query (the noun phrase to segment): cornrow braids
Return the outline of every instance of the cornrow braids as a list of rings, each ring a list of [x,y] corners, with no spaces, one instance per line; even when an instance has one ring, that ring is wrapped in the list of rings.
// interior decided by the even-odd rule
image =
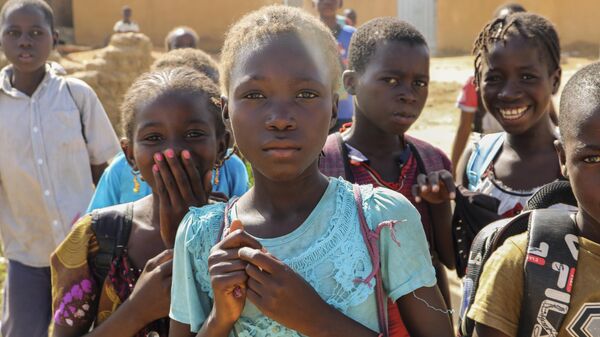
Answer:
[[[240,55],[257,50],[266,45],[275,38],[287,34],[292,34],[305,41],[306,45],[321,55],[331,76],[333,90],[337,90],[340,84],[341,76],[340,58],[337,43],[328,27],[315,17],[303,10],[287,6],[277,5],[270,5],[249,13],[232,26],[227,33],[221,55],[221,86],[223,94],[228,94],[231,74],[233,68]]]
[[[480,33],[474,43],[473,52],[475,56],[474,66],[475,70],[475,85],[478,87],[480,83],[482,68],[482,62],[488,54],[491,46],[497,42],[501,42],[505,43],[510,36],[520,36],[536,43],[546,57],[549,72],[552,72],[560,67],[560,44],[558,35],[554,26],[550,21],[543,17],[532,13],[515,13],[508,16],[496,18],[487,24]]]
[[[122,134],[129,139],[133,139],[135,127],[136,114],[162,98],[173,97],[201,98],[205,100],[208,108],[213,114],[216,133],[219,137],[225,133],[225,126],[223,122],[221,114],[220,93],[218,86],[213,80],[189,67],[177,67],[175,68],[167,68],[145,73],[136,79],[125,95],[124,100],[121,106],[121,122]]]

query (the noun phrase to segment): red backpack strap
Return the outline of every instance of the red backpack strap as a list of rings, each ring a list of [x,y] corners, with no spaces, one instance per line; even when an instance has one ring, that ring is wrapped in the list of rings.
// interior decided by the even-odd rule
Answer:
[[[451,164],[449,160],[441,150],[426,142],[411,136],[405,134],[405,139],[411,148],[416,158],[419,165],[419,170],[426,174],[445,169],[451,171]]]
[[[322,173],[327,176],[336,178],[341,177],[349,181],[353,182],[353,177],[347,157],[347,151],[341,133],[337,132],[328,136],[325,144],[323,148],[323,152],[324,156],[319,159],[319,168]]]
[[[359,185],[354,184],[353,191],[358,213],[361,231],[365,243],[373,266],[373,270],[367,278],[363,279],[358,278],[354,281],[369,284],[374,277],[376,281],[375,287],[375,291],[378,315],[378,319],[381,335],[385,337],[389,336],[389,329],[387,313],[387,297],[383,288],[383,281],[381,273],[380,257],[378,240],[382,229],[389,226],[392,240],[398,244],[399,242],[395,236],[395,232],[393,227],[398,221],[386,221],[379,224],[375,231],[371,230],[367,222],[364,212],[362,198]]]
[[[223,234],[225,230],[225,229],[229,228],[230,224],[229,218],[228,215],[230,211],[234,204],[238,201],[239,197],[233,197],[227,202],[225,207],[223,216],[217,237],[217,243],[221,241],[223,238]]]

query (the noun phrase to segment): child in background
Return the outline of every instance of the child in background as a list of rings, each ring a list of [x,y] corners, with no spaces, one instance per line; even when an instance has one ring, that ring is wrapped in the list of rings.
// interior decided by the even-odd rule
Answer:
[[[552,329],[556,337],[579,336],[597,336],[597,312],[600,299],[600,279],[597,274],[600,267],[600,193],[598,189],[600,185],[600,75],[600,63],[595,63],[580,70],[571,78],[565,87],[561,97],[559,121],[561,140],[556,142],[563,175],[569,179],[579,206],[575,221],[579,233],[577,241],[579,245],[576,267],[577,271],[570,290],[570,305],[566,311],[562,312],[563,304],[555,301],[548,313],[555,309],[566,316],[560,327],[549,324],[554,320],[550,317],[547,325],[541,325],[538,336],[552,335]],[[523,331],[531,331],[534,326],[523,326],[524,322],[520,322],[522,303],[528,297],[524,290],[524,268],[527,251],[528,234],[524,233],[510,238],[490,257],[483,270],[474,304],[469,313],[469,317],[476,321],[475,336],[488,337],[499,337],[516,336]],[[537,322],[530,322],[530,324],[545,322],[545,312],[541,312]],[[550,247],[556,249],[562,247]]]
[[[356,27],[357,23],[357,14],[355,10],[351,8],[348,8],[344,10],[345,24],[354,27]]]
[[[448,313],[435,311],[446,306],[438,289],[418,213],[406,199],[393,191],[366,186],[358,187],[340,179],[328,179],[319,172],[318,160],[329,130],[336,117],[340,70],[335,42],[326,26],[302,10],[285,6],[270,6],[248,14],[232,27],[226,37],[221,62],[223,116],[229,124],[242,154],[251,163],[256,184],[235,203],[210,205],[202,208],[192,208],[180,226],[176,239],[171,308],[171,336],[298,336],[303,335],[378,336],[387,325],[378,324],[378,312],[373,280],[366,283],[360,281],[372,274],[379,261],[371,263],[367,246],[361,234],[359,211],[363,210],[370,229],[381,228],[380,239],[376,241],[373,253],[380,256],[384,293],[398,305],[413,336],[452,336]],[[244,225],[223,238],[219,229],[226,233],[233,218]],[[377,226],[386,220],[398,221],[397,225]]]
[[[87,214],[96,209],[138,200],[152,193],[150,186],[139,176],[139,172],[133,170],[122,151],[115,157],[102,176],[87,210]],[[236,196],[240,196],[248,190],[248,174],[244,164],[239,157],[228,150],[226,157],[219,169],[213,172],[213,191],[222,193],[224,197],[229,198]],[[218,66],[211,56],[198,49],[177,49],[163,55],[151,66],[154,71],[178,67],[188,66],[208,77],[216,83],[218,82]],[[122,143],[127,141],[122,139]]]
[[[420,140],[406,135],[407,130],[416,121],[424,107],[428,95],[429,73],[429,49],[423,36],[410,24],[394,18],[376,18],[360,26],[352,38],[349,56],[349,68],[344,74],[344,84],[347,91],[355,97],[355,115],[353,124],[344,132],[330,135],[324,149],[324,157],[320,162],[321,171],[326,175],[336,177],[341,176],[354,183],[387,188],[402,194],[415,205],[420,214],[436,269],[438,285],[444,295],[447,306],[451,308],[448,283],[442,263],[451,269],[455,266],[452,241],[450,199],[454,191],[454,183],[450,172],[451,166],[449,160],[442,151]],[[401,337],[405,332],[393,302],[390,308],[390,319],[392,335]]]
[[[115,33],[138,32],[140,31],[138,24],[131,20],[132,13],[132,9],[128,6],[124,6],[122,9],[122,19],[115,23],[113,30]]]
[[[343,4],[343,0],[313,0],[313,4],[316,8],[318,12],[320,20],[330,29],[337,41],[340,55],[340,59],[343,69],[346,69],[348,62],[348,52],[351,38],[355,31],[355,28],[344,24],[344,20],[340,23],[337,19],[337,10],[341,8]],[[347,93],[342,86],[338,92],[339,97],[338,110],[338,120],[334,127],[332,127],[332,131],[337,131],[342,125],[351,121],[353,116],[354,109],[352,96]]]
[[[179,26],[170,31],[167,35],[165,39],[165,50],[170,51],[175,49],[190,48],[198,48],[198,36],[196,32],[191,28],[184,26]]]
[[[455,135],[451,156],[453,167],[453,174],[456,178],[456,170],[459,160],[465,149],[470,137],[473,132],[486,134],[499,132],[503,131],[497,120],[489,113],[487,113],[480,100],[474,82],[474,77],[470,76],[463,86],[457,101],[456,106],[460,109],[461,113],[458,128]],[[525,8],[518,4],[505,4],[496,9],[494,13],[494,18],[505,17],[511,14],[521,12],[526,12]]]
[[[225,155],[227,139],[218,104],[219,90],[214,82],[190,68],[171,68],[144,74],[136,80],[126,95],[122,107],[122,124],[127,140],[124,151],[128,160],[150,186],[153,194],[134,202],[96,211],[80,219],[72,231],[51,257],[53,286],[54,337],[91,336],[160,336],[168,336],[168,314],[171,271],[172,247],[177,226],[190,206],[201,206],[207,203],[211,188],[210,183],[211,170],[219,158]],[[111,242],[107,252],[106,233],[115,233],[108,228],[118,228],[117,242]]]
[[[0,71],[0,147],[2,154],[0,161],[0,228],[4,255],[8,260],[8,275],[5,283],[1,332],[4,337],[46,336],[51,314],[51,282],[48,256],[66,236],[75,220],[82,215],[94,191],[94,187],[107,163],[119,150],[118,141],[102,106],[93,90],[82,81],[59,76],[47,62],[50,53],[58,41],[58,35],[54,28],[52,10],[46,2],[39,0],[10,0],[5,3],[0,13],[1,45],[10,65]]]
[[[560,178],[560,171],[553,144],[558,137],[550,116],[552,95],[558,91],[561,77],[559,40],[554,26],[543,17],[528,13],[516,13],[509,16],[495,19],[484,27],[475,44],[475,82],[479,89],[484,107],[503,126],[504,132],[487,135],[464,153],[458,168],[458,182],[470,190],[493,196],[500,201],[497,213],[502,217],[509,217],[519,213],[523,208],[528,198],[543,185]]]

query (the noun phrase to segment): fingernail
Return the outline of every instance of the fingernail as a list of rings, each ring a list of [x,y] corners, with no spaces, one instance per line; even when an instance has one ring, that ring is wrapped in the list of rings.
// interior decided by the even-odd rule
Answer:
[[[434,192],[438,192],[439,191],[439,187],[438,185],[434,185],[432,188],[433,193]]]
[[[182,157],[185,159],[190,159],[191,157],[190,152],[187,150],[183,150],[182,153]]]
[[[455,192],[451,192],[449,196],[451,200],[452,199],[455,199],[456,195]]]
[[[419,203],[421,200],[421,198],[419,197],[415,197],[415,202]]]
[[[174,151],[172,149],[168,149],[165,151],[165,155],[169,158],[173,158],[174,156]]]
[[[157,161],[162,161],[163,159],[163,157],[161,153],[155,153],[154,158]]]
[[[235,289],[234,287],[233,294],[235,298],[241,298],[243,294],[242,295],[242,291],[240,287],[238,285]]]
[[[159,172],[159,168],[158,165],[154,164],[152,168],[153,171],[155,172]]]
[[[422,186],[421,189],[422,192],[425,192],[427,190],[427,186]]]

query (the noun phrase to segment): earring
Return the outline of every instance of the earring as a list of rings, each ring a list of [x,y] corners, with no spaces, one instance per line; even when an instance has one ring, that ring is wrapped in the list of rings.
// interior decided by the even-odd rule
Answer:
[[[215,164],[215,169],[213,182],[213,186],[217,186],[219,184],[219,180],[220,168],[223,164],[223,161],[219,161],[219,162]]]
[[[136,171],[132,170],[131,172],[133,176],[133,192],[137,194],[138,193],[140,192],[140,183],[138,179],[139,170],[137,173]]]

